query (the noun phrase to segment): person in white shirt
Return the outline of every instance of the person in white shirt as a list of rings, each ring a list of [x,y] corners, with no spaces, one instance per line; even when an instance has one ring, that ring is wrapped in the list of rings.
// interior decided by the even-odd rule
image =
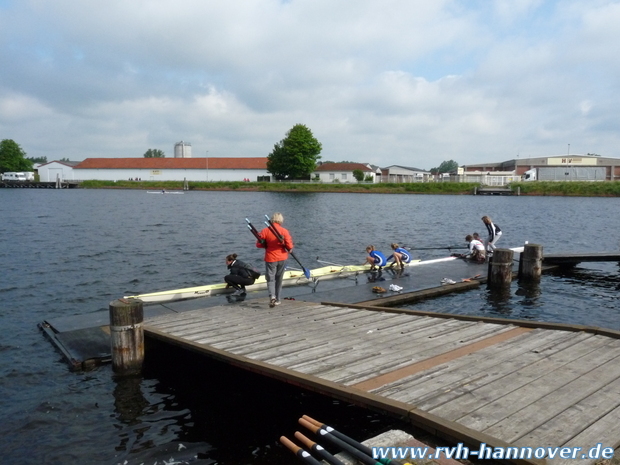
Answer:
[[[481,241],[474,239],[472,235],[467,235],[465,239],[468,243],[469,253],[462,257],[479,263],[483,263],[486,259],[485,246]]]

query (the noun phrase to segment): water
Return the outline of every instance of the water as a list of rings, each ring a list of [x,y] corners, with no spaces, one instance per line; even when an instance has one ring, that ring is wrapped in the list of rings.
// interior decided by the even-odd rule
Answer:
[[[295,459],[277,443],[278,436],[295,432],[297,418],[306,412],[361,438],[401,424],[390,418],[199,358],[178,361],[173,350],[153,353],[142,377],[115,380],[108,365],[87,373],[73,373],[35,326],[42,320],[106,310],[109,302],[123,295],[219,282],[226,273],[224,255],[235,252],[244,260],[260,263],[262,254],[244,223],[245,216],[262,226],[262,214],[281,211],[296,243],[296,255],[309,269],[318,265],[315,258],[341,263],[362,263],[366,244],[374,244],[386,251],[392,241],[412,247],[443,246],[462,243],[467,233],[484,231],[480,216],[490,215],[505,231],[499,246],[516,246],[528,241],[543,244],[547,253],[619,250],[620,198],[425,196],[415,195],[213,192],[191,192],[184,195],[147,195],[144,191],[116,190],[0,190],[0,327],[3,333],[0,342],[0,450],[4,463],[161,463],[173,457],[178,463],[239,464],[291,463]],[[508,295],[497,296],[483,289],[416,304],[417,309],[587,324],[620,329],[618,295],[620,276],[617,264],[585,264],[572,271],[544,276],[538,289],[521,289],[515,284]],[[424,251],[421,258],[443,257],[446,251]]]

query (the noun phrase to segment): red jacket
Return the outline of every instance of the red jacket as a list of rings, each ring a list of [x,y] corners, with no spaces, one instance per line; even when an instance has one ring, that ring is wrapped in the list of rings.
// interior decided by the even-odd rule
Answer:
[[[260,238],[266,241],[264,245],[259,241],[256,242],[256,246],[260,248],[265,248],[265,262],[274,262],[283,261],[288,259],[288,253],[285,246],[291,251],[293,248],[293,242],[289,231],[277,223],[273,223],[274,227],[283,238],[285,243],[282,243],[271,231],[268,227],[264,228],[259,234]]]

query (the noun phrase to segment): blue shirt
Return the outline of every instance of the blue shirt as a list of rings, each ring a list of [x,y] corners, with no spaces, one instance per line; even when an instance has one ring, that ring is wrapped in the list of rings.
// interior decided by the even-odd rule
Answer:
[[[369,255],[374,258],[374,264],[378,266],[384,266],[387,264],[387,260],[383,253],[379,251],[374,250],[370,252],[369,251]]]

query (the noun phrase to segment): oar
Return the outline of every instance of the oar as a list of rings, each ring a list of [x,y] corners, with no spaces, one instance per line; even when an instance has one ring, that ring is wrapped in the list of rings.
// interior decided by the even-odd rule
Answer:
[[[308,448],[318,456],[333,465],[345,465],[342,461],[335,457],[327,451],[321,446],[308,438],[300,432],[295,432],[295,436],[304,446]]]
[[[321,437],[345,451],[366,465],[382,465],[381,462],[376,461],[375,459],[346,442],[340,439],[323,428],[313,424],[303,418],[299,418],[299,423]]]
[[[318,256],[317,256],[316,260],[321,263],[342,267],[344,267],[344,265],[336,263],[326,261],[322,260],[320,260]]]
[[[372,450],[368,447],[329,426],[318,421],[304,414],[301,418],[317,427],[321,428],[343,441],[367,455],[372,457]],[[394,460],[386,459],[378,459],[379,463],[387,465],[399,465],[400,462]]]
[[[309,453],[295,444],[284,436],[280,436],[280,442],[284,445],[290,450],[299,458],[305,463],[312,465],[321,465],[321,462],[312,457]]]
[[[440,250],[449,249],[447,250],[455,249],[459,249],[466,248],[466,246],[460,245],[452,245],[454,246],[436,247],[407,247],[413,250]]]
[[[306,278],[309,279],[311,278],[311,273],[309,269],[305,268],[299,260],[295,255],[289,248],[284,245],[284,238],[280,235],[275,227],[271,221],[268,215],[265,215],[267,221],[264,222],[267,226],[272,232],[280,241],[284,247],[290,254],[299,265],[302,269]]]

